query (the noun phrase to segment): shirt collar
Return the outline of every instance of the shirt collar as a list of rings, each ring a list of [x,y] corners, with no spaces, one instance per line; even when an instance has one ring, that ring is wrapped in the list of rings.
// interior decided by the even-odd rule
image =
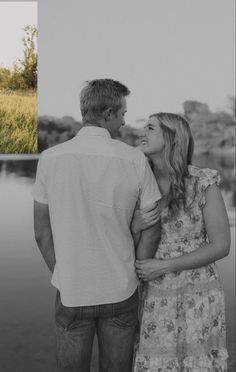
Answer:
[[[77,136],[99,136],[111,138],[111,136],[108,130],[104,128],[93,126],[85,126],[81,128],[78,133]]]

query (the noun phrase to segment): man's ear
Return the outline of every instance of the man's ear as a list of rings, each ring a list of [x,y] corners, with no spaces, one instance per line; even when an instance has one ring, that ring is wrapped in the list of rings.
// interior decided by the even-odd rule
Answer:
[[[103,112],[103,116],[105,121],[109,121],[111,117],[112,111],[113,113],[112,108],[109,108],[107,109]]]

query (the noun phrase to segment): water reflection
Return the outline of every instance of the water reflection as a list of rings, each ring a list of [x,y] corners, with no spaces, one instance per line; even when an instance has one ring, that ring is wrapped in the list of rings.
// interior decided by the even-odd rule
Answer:
[[[229,217],[230,225],[233,226],[235,225],[235,217],[236,195],[236,185],[235,166],[235,162],[233,157],[224,157],[209,155],[196,155],[193,160],[193,164],[201,167],[205,167],[214,169],[218,170],[221,176],[221,183],[220,185],[226,205]],[[37,166],[38,159],[33,158],[23,159],[16,158],[14,159],[1,159],[0,155],[0,178],[6,178],[13,177],[17,183],[21,182],[32,183],[34,182]]]
[[[212,155],[198,155],[194,157],[193,162],[197,166],[210,168],[218,170],[222,178],[222,188],[226,191],[232,191],[236,189],[235,165],[235,161],[233,157],[218,156]],[[34,178],[36,170],[38,159],[25,159],[25,160],[14,158],[16,159],[2,159],[0,154],[0,173],[5,172],[7,176],[7,174],[13,174],[19,177],[23,177]]]
[[[209,155],[196,155],[193,160],[193,164],[201,167],[205,167],[214,169],[218,170],[221,176],[221,185],[220,185],[226,205],[228,213],[231,226],[235,224],[235,211],[234,207],[236,206],[236,185],[235,166],[235,162],[233,157],[224,157]],[[14,159],[1,159],[0,155],[0,178],[4,177],[6,178],[10,177],[14,177],[17,182],[21,182],[22,178],[24,178],[24,182],[28,183],[32,183],[34,182],[37,166],[38,159],[33,158],[23,159],[16,158]]]
[[[53,351],[54,342],[53,335],[53,306],[54,294],[50,282],[50,275],[43,262],[35,243],[33,233],[32,198],[31,191],[35,176],[37,164],[37,159],[30,159],[26,160],[16,159],[7,160],[0,157],[0,248],[1,252],[0,273],[1,306],[4,310],[0,316],[0,332],[3,336],[0,340],[0,360],[7,366],[6,370],[13,370],[17,364],[19,370],[39,372],[46,369],[51,372],[55,371]],[[235,239],[235,195],[236,184],[235,175],[235,166],[233,158],[226,158],[203,156],[199,156],[194,159],[194,165],[216,169],[220,172],[222,179],[221,185],[231,223],[232,240],[231,255],[218,263],[225,290],[226,298],[228,346],[231,357],[229,372],[234,371],[235,361],[235,319],[234,315],[235,309],[234,281],[235,271],[234,263],[235,257],[234,249]]]
[[[0,160],[0,172],[1,174],[5,174],[6,176],[11,175],[18,177],[25,177],[30,179],[34,179],[35,177],[37,165],[37,160],[33,159],[28,159],[30,160]]]

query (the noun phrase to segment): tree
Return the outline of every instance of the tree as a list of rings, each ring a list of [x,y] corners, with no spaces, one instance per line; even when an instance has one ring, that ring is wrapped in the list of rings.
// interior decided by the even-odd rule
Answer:
[[[20,60],[20,63],[22,67],[22,76],[26,86],[29,89],[37,89],[37,59],[36,46],[37,38],[38,34],[36,26],[32,26],[28,25],[22,30],[24,30],[26,35],[22,38],[22,39],[24,46],[24,56],[22,60]]]
[[[0,89],[7,89],[8,87],[8,83],[11,73],[9,69],[5,68],[0,68]]]
[[[32,26],[28,25],[23,30],[25,31],[25,35],[22,39],[24,47],[23,51],[24,55],[23,59],[14,64],[13,68],[0,68],[0,89],[9,90],[26,90],[30,89],[37,90],[37,55],[36,50],[37,34],[37,30],[36,26]]]
[[[236,97],[232,96],[228,97],[229,99],[229,106],[232,116],[234,124],[236,121]]]

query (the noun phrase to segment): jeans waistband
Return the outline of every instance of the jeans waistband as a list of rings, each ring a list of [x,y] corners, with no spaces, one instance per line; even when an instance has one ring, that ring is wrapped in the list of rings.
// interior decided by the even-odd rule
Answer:
[[[55,317],[58,318],[72,318],[76,317],[78,319],[90,319],[98,317],[104,318],[114,316],[131,311],[138,307],[138,289],[136,289],[134,293],[128,298],[122,301],[115,303],[111,303],[98,305],[86,306],[70,307],[64,306],[61,302],[60,293],[58,290],[56,295],[55,312]]]

